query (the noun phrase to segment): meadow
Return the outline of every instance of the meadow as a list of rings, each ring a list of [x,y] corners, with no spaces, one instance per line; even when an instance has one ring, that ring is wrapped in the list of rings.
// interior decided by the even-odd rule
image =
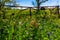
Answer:
[[[52,10],[47,9],[45,10],[40,10],[37,14],[36,11],[32,9],[31,12],[31,17],[30,14],[29,10],[25,10],[11,9],[5,9],[7,8],[0,10],[0,40],[60,40],[60,14],[56,13],[56,9]]]

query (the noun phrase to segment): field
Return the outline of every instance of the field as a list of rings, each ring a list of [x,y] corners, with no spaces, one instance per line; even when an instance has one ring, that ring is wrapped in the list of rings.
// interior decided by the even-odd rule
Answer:
[[[31,17],[30,14],[29,10],[25,10],[11,9],[5,9],[3,10],[4,11],[0,10],[0,40],[60,40],[60,14],[56,13],[56,9],[52,10],[47,9],[45,10],[40,10],[39,13],[36,13],[36,11],[32,9],[31,12]]]

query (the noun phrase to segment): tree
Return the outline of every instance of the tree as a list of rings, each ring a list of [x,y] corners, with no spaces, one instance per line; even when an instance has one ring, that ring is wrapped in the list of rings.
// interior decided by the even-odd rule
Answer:
[[[12,2],[13,7],[15,4],[16,6],[16,0],[0,0],[0,12],[1,10],[0,14],[2,12],[3,19],[5,19],[6,10],[5,5],[8,4],[8,5]],[[10,4],[10,6],[11,6],[11,5]]]
[[[0,12],[1,10],[0,14],[2,11],[3,19],[5,18],[5,11],[6,11],[4,7],[5,3],[11,1],[9,0],[0,0]]]
[[[32,0],[32,4],[37,6],[37,11],[39,11],[40,7],[41,4],[49,0],[36,0],[36,2],[35,4]]]

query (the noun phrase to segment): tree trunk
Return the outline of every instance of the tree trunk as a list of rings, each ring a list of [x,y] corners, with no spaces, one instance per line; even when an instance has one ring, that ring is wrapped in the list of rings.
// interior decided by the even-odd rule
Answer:
[[[40,2],[39,1],[41,0],[38,0],[37,3],[37,14],[39,12],[40,6]]]

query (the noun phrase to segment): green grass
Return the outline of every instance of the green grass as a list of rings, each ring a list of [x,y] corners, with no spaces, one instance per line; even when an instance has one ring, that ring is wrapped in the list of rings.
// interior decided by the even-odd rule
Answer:
[[[29,14],[29,10],[26,10],[21,12],[21,10],[14,10],[13,8],[12,10],[8,10],[4,12],[7,14],[5,15],[5,19],[2,18],[3,16],[1,16],[1,18],[0,18],[0,36],[1,37],[0,40],[59,40],[60,39],[60,18],[58,18],[58,14],[50,13],[50,11],[49,10],[45,10],[46,11],[42,10],[39,12],[39,14],[36,13],[32,11],[32,16],[31,17],[29,15],[26,15]],[[2,15],[2,14],[0,14],[0,15]],[[1,12],[0,13],[1,13]],[[34,15],[35,14],[35,15]]]

